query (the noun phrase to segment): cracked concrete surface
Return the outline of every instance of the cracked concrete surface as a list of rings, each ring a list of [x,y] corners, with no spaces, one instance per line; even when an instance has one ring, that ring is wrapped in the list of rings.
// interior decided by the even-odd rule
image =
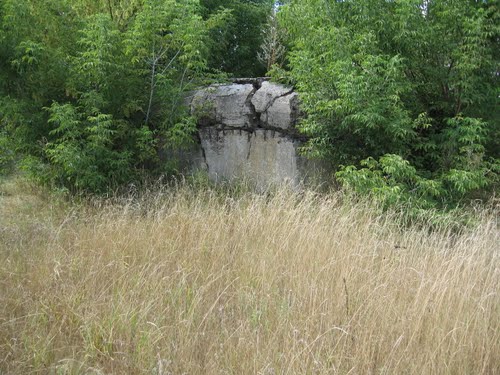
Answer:
[[[252,83],[247,80],[242,83],[221,84],[213,85],[197,91],[194,95],[191,102],[191,110],[199,119],[199,126],[215,126],[233,128],[244,128],[250,131],[256,128],[273,129],[281,129],[287,133],[296,133],[294,127],[299,116],[298,97],[292,88],[256,79]]]
[[[243,178],[254,183],[258,189],[264,189],[271,185],[285,183],[297,186],[305,179],[319,171],[316,164],[308,161],[299,155],[298,150],[304,138],[294,129],[299,117],[299,105],[298,96],[292,88],[260,79],[236,79],[233,83],[213,85],[195,92],[191,101],[191,111],[198,119],[201,154],[204,160],[200,165],[206,169],[211,179],[216,181]]]

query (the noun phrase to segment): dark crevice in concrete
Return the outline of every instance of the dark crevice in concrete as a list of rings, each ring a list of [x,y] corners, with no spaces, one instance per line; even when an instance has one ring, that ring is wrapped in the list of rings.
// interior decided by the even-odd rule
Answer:
[[[252,133],[248,133],[248,150],[246,159],[247,161],[250,160],[251,151],[252,147],[252,139],[251,139],[253,135]]]
[[[307,138],[294,127],[301,115],[299,101],[292,88],[277,84],[267,83],[268,78],[237,78],[226,84],[219,84],[212,87],[201,88],[193,96],[190,106],[193,115],[198,117],[197,148],[194,162],[196,167],[207,171],[211,180],[232,179],[238,176],[249,178],[256,183],[259,189],[264,189],[271,184],[291,181],[295,187],[300,180],[316,175],[316,167],[299,155],[297,150]]]
[[[245,104],[250,110],[249,121],[251,126],[255,128],[260,127],[261,127],[261,120],[260,116],[261,114],[257,112],[255,107],[252,102],[252,99],[256,92],[261,88],[262,84],[262,82],[258,81],[256,81],[252,83],[253,85],[253,89],[250,93],[246,99]]]
[[[270,130],[279,133],[280,136],[287,137],[293,139],[301,140],[306,139],[294,128],[289,129],[285,129],[278,127],[274,127],[269,125],[262,121],[261,116],[274,104],[277,99],[290,95],[294,93],[294,89],[292,88],[283,94],[275,97],[266,107],[266,109],[262,112],[257,111],[254,104],[252,103],[252,99],[255,94],[262,86],[262,81],[258,80],[252,82],[254,87],[252,91],[248,96],[245,102],[251,112],[249,116],[250,123],[251,127],[249,128],[244,127],[240,129],[253,133],[255,129],[259,129]],[[221,125],[223,129],[231,129],[231,127]],[[250,82],[245,81],[246,84]]]
[[[234,127],[218,124],[216,125],[203,127],[203,129],[207,129],[210,131],[215,131],[217,134],[222,133],[238,131],[239,132],[245,132],[250,135],[254,134],[256,130],[262,130],[267,131],[274,132],[275,136],[286,138],[293,140],[303,141],[308,140],[306,136],[300,134],[297,130],[291,129],[290,130],[277,127],[268,126],[262,127]]]
[[[230,81],[233,83],[238,84],[248,84],[259,85],[259,88],[262,84],[262,82],[266,81],[270,81],[271,78],[269,77],[259,77],[255,78],[234,78]]]
[[[203,143],[201,140],[201,136],[199,132],[196,132],[197,143],[198,143],[200,147],[201,153],[203,159],[203,163],[206,169],[207,173],[211,170],[210,169],[209,164],[207,160],[205,148],[203,147]]]
[[[294,93],[294,89],[292,87],[284,93],[280,95],[273,97],[267,105],[264,111],[258,112],[252,102],[252,100],[257,91],[262,88],[262,83],[269,80],[269,78],[239,78],[233,80],[233,84],[252,84],[253,88],[245,100],[245,107],[249,109],[250,113],[244,116],[248,116],[248,125],[237,127],[228,126],[218,123],[215,119],[210,116],[201,116],[198,120],[198,128],[204,128],[213,127],[219,130],[230,130],[238,128],[252,133],[256,129],[266,129],[273,130],[299,140],[306,139],[293,126],[289,129],[284,129],[280,127],[275,127],[268,125],[264,117],[269,109],[274,105],[277,99],[285,97]],[[296,118],[293,123],[296,124]]]
[[[291,89],[285,93],[281,95],[274,97],[268,104],[262,113],[267,112],[274,104],[277,99],[287,96],[291,94],[293,94],[294,90],[293,88]]]
[[[211,129],[215,130],[219,132],[232,131],[242,131],[252,133],[256,130],[252,127],[246,127],[232,126],[220,124],[213,124],[215,125],[205,126],[204,125],[203,129]]]

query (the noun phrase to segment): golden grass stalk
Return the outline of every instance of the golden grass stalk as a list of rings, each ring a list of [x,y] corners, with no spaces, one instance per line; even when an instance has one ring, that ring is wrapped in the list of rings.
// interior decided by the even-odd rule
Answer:
[[[55,204],[38,195],[4,194],[0,199],[0,374],[391,374],[500,374],[500,328],[498,226],[492,213],[478,213],[479,226],[456,234],[446,230],[430,232],[427,227],[402,228],[394,215],[379,215],[367,204],[343,203],[339,194],[294,193],[286,191],[265,196],[248,193],[232,198],[210,190],[198,190],[183,186],[129,199],[96,202],[76,208]]]

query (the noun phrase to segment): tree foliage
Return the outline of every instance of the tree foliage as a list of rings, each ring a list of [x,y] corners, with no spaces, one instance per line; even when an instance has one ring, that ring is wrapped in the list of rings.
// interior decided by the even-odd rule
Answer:
[[[295,84],[301,95],[303,109],[308,116],[301,122],[301,130],[311,138],[304,150],[308,155],[327,159],[335,165],[344,165],[337,174],[339,180],[356,191],[373,194],[387,201],[414,201],[416,205],[425,207],[448,206],[476,197],[481,190],[498,187],[499,151],[499,55],[500,25],[497,1],[451,0],[401,0],[397,1],[359,0],[295,0],[282,7],[280,14],[281,25],[287,30],[291,49],[288,55],[289,65],[286,78]]]
[[[297,86],[306,116],[299,126],[309,140],[303,149],[308,156],[326,159],[337,168],[337,180],[354,191],[372,195],[388,204],[408,203],[420,209],[448,207],[479,198],[498,187],[500,123],[499,98],[500,15],[497,0],[137,0],[44,0],[1,0],[0,5],[0,168],[5,171],[21,158],[24,168],[43,182],[74,191],[105,192],[108,188],[138,180],[144,173],[161,172],[158,152],[168,144],[178,145],[192,140],[196,122],[185,112],[184,97],[188,91],[218,75],[261,76],[269,69],[277,77]]]
[[[111,186],[126,183],[138,178],[142,170],[158,166],[157,148],[166,142],[178,142],[180,138],[186,139],[193,129],[182,110],[184,93],[202,80],[207,72],[207,61],[210,55],[209,35],[213,26],[223,22],[224,15],[214,12],[204,19],[200,5],[197,0],[113,0],[98,2],[87,0],[52,0],[41,3],[34,0],[4,0],[0,7],[0,107],[2,134],[9,134],[18,151],[28,156],[23,165],[43,181],[72,190],[104,191]]]
[[[257,55],[258,60],[266,66],[267,71],[277,68],[281,68],[283,64],[286,51],[286,47],[284,44],[285,35],[284,34],[284,29],[279,26],[277,15],[277,10],[275,7],[268,17],[268,21],[262,31],[263,40]]]
[[[210,67],[226,72],[233,76],[240,77],[250,77],[263,76],[266,72],[266,65],[256,58],[265,37],[262,31],[268,23],[268,18],[275,0],[200,0],[202,6],[204,17],[209,17],[215,12],[226,12],[227,22],[219,24],[210,31],[211,52],[208,62]]]

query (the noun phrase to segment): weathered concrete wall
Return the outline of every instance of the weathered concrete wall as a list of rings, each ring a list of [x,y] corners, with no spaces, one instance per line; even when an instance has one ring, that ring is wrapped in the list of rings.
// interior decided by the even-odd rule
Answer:
[[[198,119],[200,144],[203,161],[198,166],[206,169],[211,179],[216,181],[243,178],[254,183],[260,189],[264,189],[270,185],[288,182],[294,186],[318,174],[321,168],[298,155],[298,149],[304,140],[296,130],[295,126],[299,117],[299,106],[297,94],[290,88],[261,79],[241,79],[229,84],[220,84],[211,86],[196,92],[191,99],[191,111]]]

